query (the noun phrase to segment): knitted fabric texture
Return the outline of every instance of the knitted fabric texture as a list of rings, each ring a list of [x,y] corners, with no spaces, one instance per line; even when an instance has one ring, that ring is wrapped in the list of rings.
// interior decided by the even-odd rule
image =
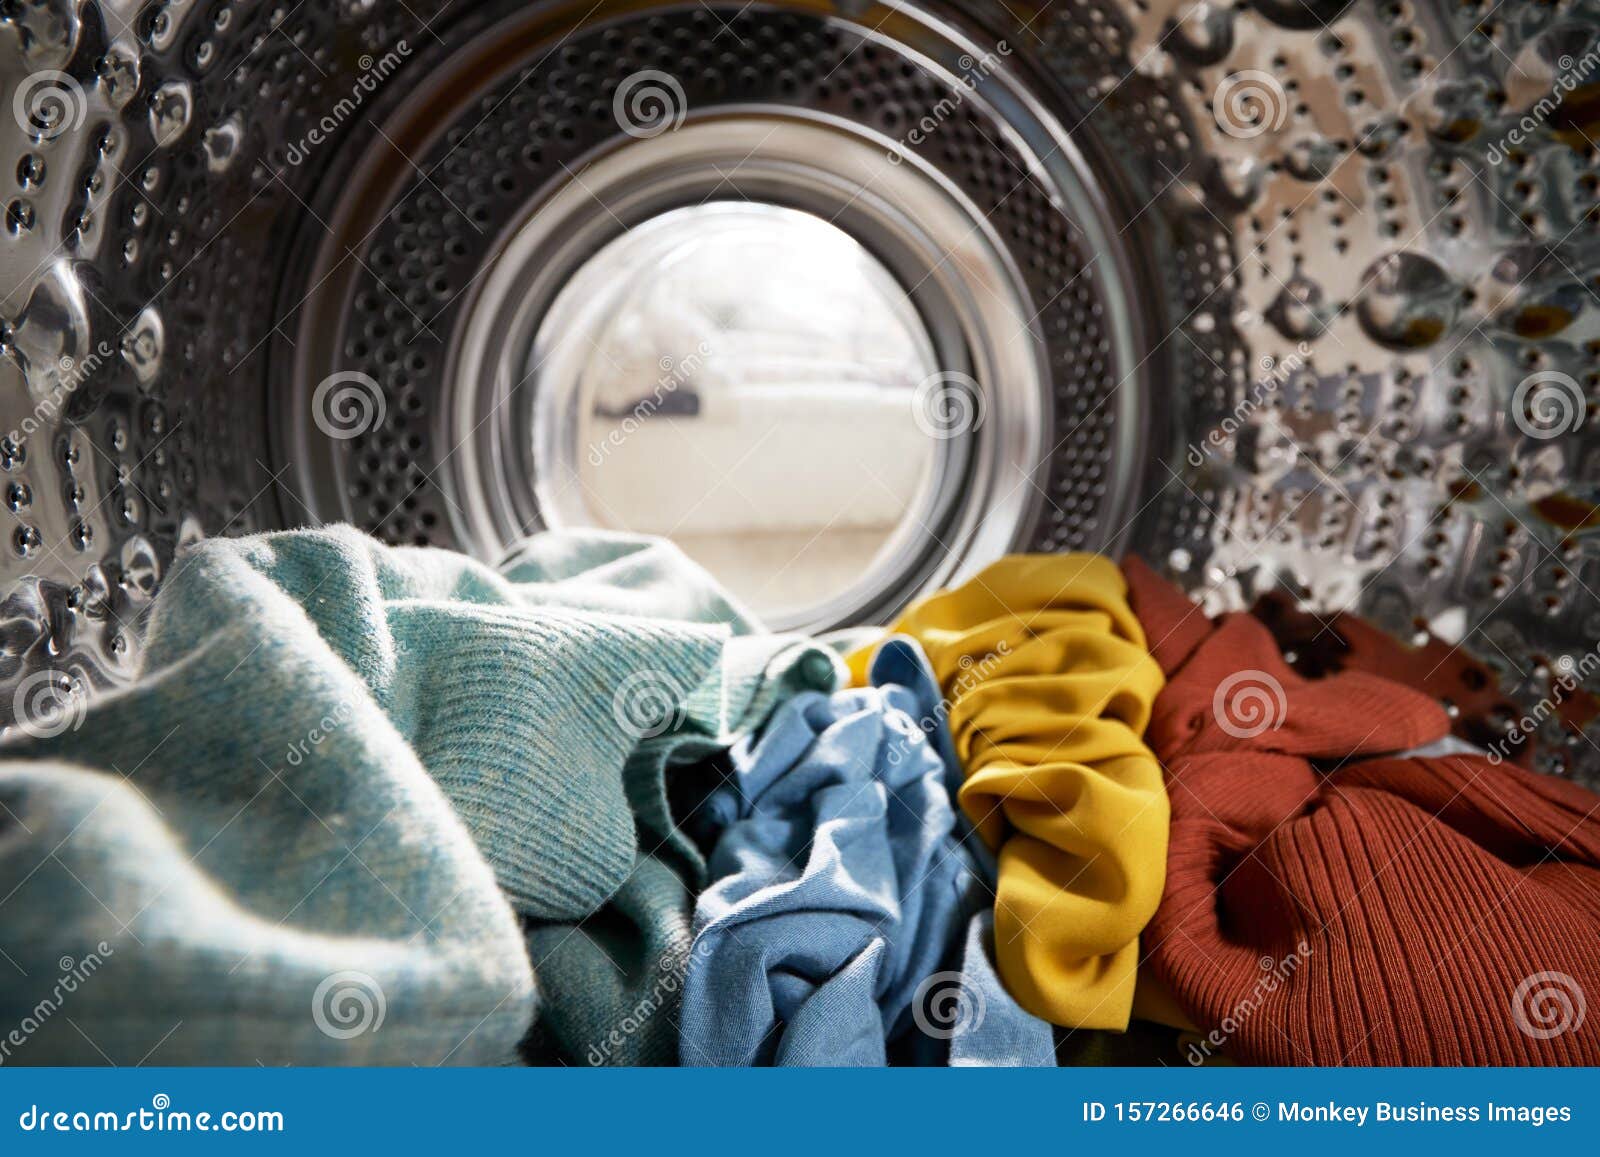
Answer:
[[[677,781],[713,775],[731,745],[761,724],[775,707],[801,691],[828,692],[843,680],[843,668],[832,652],[791,635],[748,635],[730,639],[712,676],[688,696],[663,733],[644,737],[627,760],[622,777],[636,822],[639,850],[633,873],[599,912],[579,921],[541,923],[529,928],[527,946],[549,1001],[522,1053],[531,1062],[600,1065],[669,1065],[677,1062],[680,1013],[695,897],[706,884],[705,862],[698,847],[674,824],[671,797]]]
[[[1417,641],[1414,624],[1396,623],[1406,638],[1391,634],[1347,611],[1330,615],[1299,609],[1286,591],[1273,591],[1250,607],[1250,613],[1268,626],[1281,653],[1294,656],[1292,667],[1305,678],[1319,678],[1344,670],[1361,670],[1404,685],[1451,704],[1451,733],[1480,749],[1493,745],[1511,761],[1528,768],[1533,753],[1521,732],[1508,735],[1499,720],[1520,718],[1522,710],[1514,697],[1504,692],[1498,675],[1466,649],[1429,634]],[[1580,688],[1573,688],[1563,697],[1562,716],[1581,701]]]
[[[104,940],[116,959],[74,998],[73,1019],[111,1059],[168,1061],[497,1062],[511,1058],[535,1005],[524,939],[494,881],[528,924],[571,926],[616,903],[657,936],[676,899],[651,872],[634,879],[640,849],[623,769],[641,738],[669,734],[688,715],[743,712],[782,693],[760,656],[791,643],[732,636],[754,624],[668,543],[607,534],[541,535],[511,560],[504,575],[445,551],[385,548],[347,528],[205,542],[182,557],[154,606],[146,640],[146,675],[131,688],[95,702],[80,730],[12,745],[3,754],[87,765],[71,775],[40,765],[6,765],[6,804],[27,828],[4,844],[8,950],[33,975],[51,975],[46,963]],[[102,1059],[63,1019],[29,1042],[45,1057]],[[538,983],[547,1006],[587,1007],[573,977],[556,969]],[[376,1012],[368,1032],[350,1033],[337,1016],[350,1014],[358,987]],[[21,984],[7,989],[4,1007],[33,1008],[37,998]],[[321,1020],[311,1017],[313,996],[331,1003]]]
[[[1168,768],[1173,821],[1166,891],[1145,938],[1150,965],[1196,1024],[1208,1032],[1229,1023],[1228,1056],[1247,1063],[1336,1065],[1593,1064],[1600,1062],[1600,1026],[1579,1014],[1586,994],[1600,989],[1600,800],[1583,789],[1480,756],[1404,757],[1381,755],[1431,744],[1447,735],[1450,720],[1430,696],[1358,670],[1307,681],[1289,669],[1262,623],[1242,613],[1211,622],[1179,592],[1137,561],[1126,564],[1134,603],[1168,678],[1147,735]]]
[[[1141,739],[1162,675],[1146,651],[1143,630],[1127,605],[1123,580],[1115,565],[1099,555],[1008,556],[965,585],[922,601],[890,629],[920,641],[947,696],[949,727],[966,773],[959,804],[1000,858],[994,933],[1000,975],[1021,1005],[1037,1016],[1068,1027],[1123,1028],[1128,1024],[1138,962],[1138,937],[1159,901],[1166,861],[1168,810],[1160,767]],[[850,660],[858,681],[865,671],[866,651]]]
[[[467,657],[514,647],[519,618],[535,637],[564,634],[546,613],[460,601],[510,588],[490,572],[444,554],[385,550],[347,530],[203,543],[181,556],[150,612],[141,680],[92,702],[80,725],[47,738],[18,738],[0,751],[0,895],[7,897],[0,946],[19,967],[0,981],[0,1018],[13,1025],[48,995],[65,959],[106,958],[59,1016],[46,1018],[14,1057],[56,1063],[500,1063],[510,1058],[534,1008],[534,984],[514,918],[489,868],[427,763],[434,758],[470,813],[490,810],[492,757],[504,749],[505,691],[521,689],[528,710],[540,689],[527,673],[485,695]],[[655,634],[650,653],[697,671],[714,657],[715,640]],[[541,867],[520,833],[504,862],[525,887]],[[603,635],[603,618],[562,613],[581,640]],[[605,886],[578,874],[559,890],[592,896]]]
[[[958,959],[972,914],[986,907],[990,891],[971,852],[963,843],[948,788],[955,762],[938,712],[938,688],[916,644],[901,638],[877,651],[870,688],[799,696],[780,709],[758,738],[744,741],[733,752],[734,778],[711,794],[694,819],[698,830],[721,830],[708,866],[714,882],[698,901],[683,1011],[681,1058],[684,1064],[884,1065],[892,1045],[908,1034],[961,1035],[967,1060],[989,1060],[982,1039],[989,993],[966,990],[966,977],[939,971]],[[1049,1058],[1049,1026],[1016,1013],[1034,1026],[1032,1061]],[[997,1036],[994,1058],[1013,1062],[1027,1043]],[[1007,1023],[1004,994],[996,989],[997,1014],[990,1033]]]

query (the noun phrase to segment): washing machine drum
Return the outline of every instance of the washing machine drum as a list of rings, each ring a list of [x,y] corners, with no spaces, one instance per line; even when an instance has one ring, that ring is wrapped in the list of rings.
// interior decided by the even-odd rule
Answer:
[[[670,535],[775,626],[814,629],[874,621],[1010,550],[1137,550],[1218,611],[1275,591],[1316,615],[1354,608],[1393,632],[1465,645],[1524,700],[1592,682],[1600,629],[1600,457],[1596,434],[1600,51],[1592,4],[1144,0],[678,3],[631,0],[299,4],[25,0],[0,14],[4,76],[0,462],[6,499],[0,674],[9,690],[44,670],[90,686],[118,682],[137,668],[138,619],[185,543],[202,536],[344,520],[392,543],[457,547],[489,559],[538,528],[593,526]],[[1546,762],[1556,771],[1600,753],[1582,732],[1562,731]]]

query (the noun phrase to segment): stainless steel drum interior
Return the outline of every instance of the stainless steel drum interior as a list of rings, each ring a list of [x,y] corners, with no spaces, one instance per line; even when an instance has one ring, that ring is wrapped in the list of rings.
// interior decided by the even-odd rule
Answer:
[[[1443,639],[1488,663],[1513,701],[1536,703],[1558,682],[1600,694],[1600,405],[1600,150],[1595,147],[1600,5],[1426,0],[1060,0],[1053,3],[833,0],[269,4],[36,0],[0,10],[0,55],[13,105],[0,120],[5,229],[0,238],[0,467],[6,498],[0,679],[52,669],[90,689],[117,685],[137,669],[140,617],[187,541],[339,519],[392,542],[454,547],[493,559],[518,537],[545,527],[595,525],[672,534],[773,625],[814,630],[877,620],[1010,550],[1139,552],[1217,611],[1275,592],[1317,616],[1353,609],[1406,640]],[[1542,771],[1600,776],[1600,727],[1551,718],[1540,723]]]

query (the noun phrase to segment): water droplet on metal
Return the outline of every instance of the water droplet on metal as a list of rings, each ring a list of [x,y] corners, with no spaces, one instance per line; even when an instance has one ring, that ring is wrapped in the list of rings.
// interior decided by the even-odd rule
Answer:
[[[1439,340],[1456,321],[1462,306],[1461,289],[1445,270],[1431,258],[1410,251],[1398,251],[1379,258],[1363,275],[1364,289],[1356,303],[1357,316],[1363,330],[1377,343],[1396,352],[1422,349]]]
[[[157,147],[169,147],[178,141],[188,129],[193,113],[193,96],[189,84],[180,80],[171,80],[162,84],[151,96],[149,110],[149,127]]]
[[[133,370],[140,384],[147,386],[154,381],[160,369],[164,345],[164,330],[160,315],[153,307],[147,307],[140,314],[134,323],[124,335],[120,344],[120,352],[123,359]]]
[[[243,135],[243,121],[240,113],[234,113],[227,120],[205,132],[203,138],[207,167],[212,173],[222,173],[229,169],[238,155]]]
[[[140,59],[131,49],[119,44],[113,44],[98,63],[97,72],[107,100],[114,109],[123,109],[137,92],[141,81]]]

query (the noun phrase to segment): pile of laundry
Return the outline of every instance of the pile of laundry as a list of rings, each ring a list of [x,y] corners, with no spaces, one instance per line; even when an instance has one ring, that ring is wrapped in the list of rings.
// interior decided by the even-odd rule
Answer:
[[[767,1065],[1340,1064],[1600,1064],[1600,1018],[1586,1021],[1586,993],[1600,993],[1600,797],[1457,740],[1438,689],[1378,648],[1313,678],[1294,668],[1264,618],[1244,612],[1213,619],[1141,562],[1075,554],[1005,558],[854,648],[766,630],[668,542],[614,534],[550,532],[531,539],[497,570],[445,551],[385,547],[345,527],[202,542],[184,553],[150,609],[138,681],[16,728],[0,749],[0,1063]]]

